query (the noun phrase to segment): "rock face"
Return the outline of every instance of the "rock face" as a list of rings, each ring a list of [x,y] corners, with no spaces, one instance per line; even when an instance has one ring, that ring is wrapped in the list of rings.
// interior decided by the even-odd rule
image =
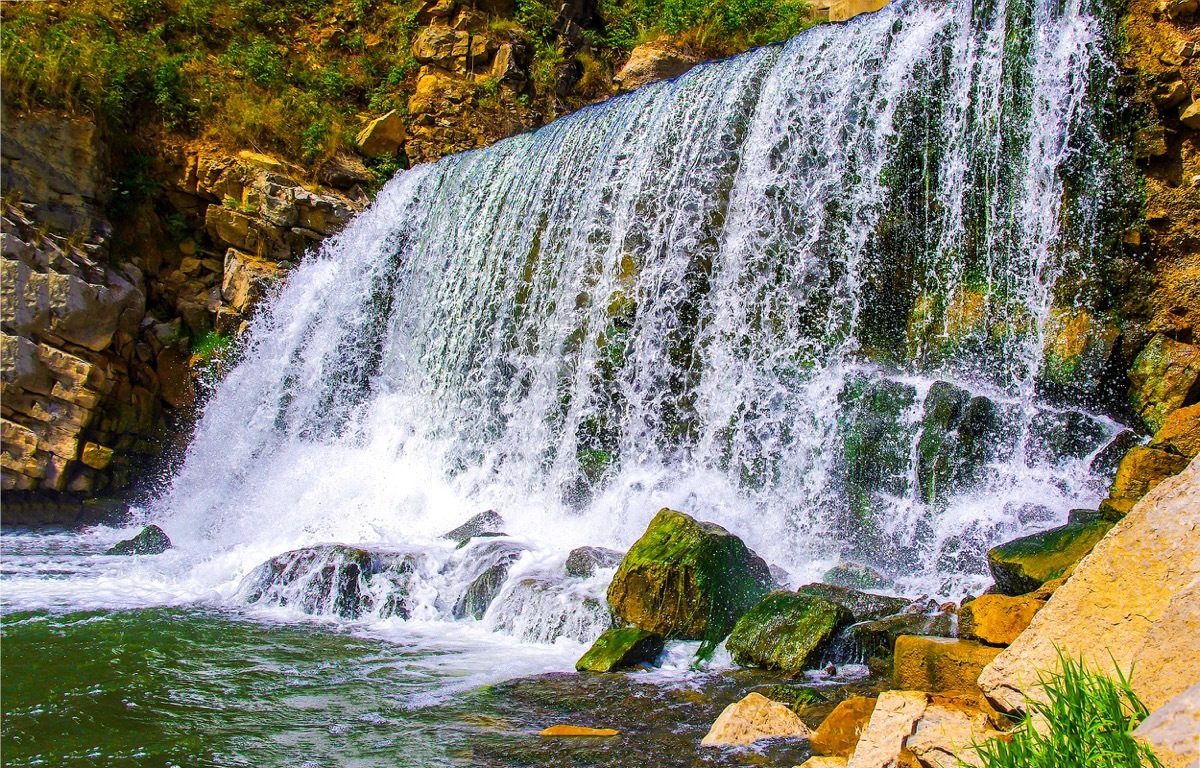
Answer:
[[[1135,736],[1149,744],[1165,768],[1192,768],[1200,763],[1200,682],[1176,696],[1149,715],[1134,732]]]
[[[1069,574],[1074,566],[1099,542],[1112,526],[1111,522],[1099,520],[1077,525],[1067,525],[1014,540],[998,546],[988,552],[988,564],[997,587],[1003,594],[1014,596],[1032,592],[1046,582]]]
[[[726,707],[719,716],[701,742],[701,746],[747,746],[760,739],[780,737],[807,738],[811,732],[800,718],[784,705],[770,700],[758,693],[751,693],[744,698]]]
[[[624,65],[613,78],[622,92],[634,90],[656,81],[678,77],[699,63],[700,59],[689,50],[663,42],[652,42],[635,47]]]
[[[912,733],[904,742],[905,749],[912,754],[923,768],[960,768],[964,765],[979,766],[982,762],[972,746],[994,738],[1005,738],[1004,734],[995,728],[989,714],[964,701],[931,697],[931,701]]]
[[[980,672],[1000,653],[1000,649],[965,640],[916,636],[901,636],[896,641],[893,670],[893,684],[896,689],[936,692],[959,691],[968,692],[977,691]]]
[[[808,668],[839,626],[849,623],[853,618],[850,612],[841,606],[817,597],[782,591],[777,591],[770,594],[738,620],[725,644],[734,661],[742,666],[756,666],[796,674]]]
[[[172,544],[166,533],[156,525],[148,525],[133,538],[121,541],[105,552],[106,555],[149,555],[160,554],[171,548]]]
[[[959,636],[964,639],[978,641],[989,645],[1008,646],[1026,629],[1036,613],[1045,605],[1044,601],[1025,596],[1013,597],[1002,595],[985,595],[963,604],[959,612]]]
[[[662,636],[633,627],[608,629],[576,663],[576,670],[582,672],[611,672],[645,663],[653,663],[663,651],[664,641]]]
[[[1161,483],[1133,508],[1078,566],[1072,576],[1033,619],[1028,629],[992,661],[980,675],[979,684],[991,699],[1007,709],[1022,709],[1025,695],[1038,695],[1034,684],[1039,672],[1056,669],[1059,649],[1099,670],[1112,670],[1114,662],[1124,673],[1134,667],[1133,687],[1148,707],[1157,708],[1200,677],[1200,599],[1196,598],[1200,576],[1200,459],[1194,459],[1184,472]]]
[[[727,634],[737,620],[767,593],[772,583],[768,566],[739,539],[718,525],[698,522],[689,516],[669,509],[662,509],[652,520],[646,532],[631,548],[622,561],[607,592],[609,604],[622,621],[666,637],[717,642]]]
[[[1174,411],[1168,415],[1163,424],[1150,443],[1148,447],[1191,459],[1200,453],[1200,403]]]
[[[1122,459],[1110,490],[1109,498],[1105,500],[1105,509],[1127,512],[1140,499],[1165,479],[1179,473],[1188,463],[1187,457],[1154,447],[1142,446],[1133,446]]]
[[[877,699],[857,696],[851,696],[839,704],[812,734],[809,740],[815,755],[848,758],[853,752],[867,726],[877,703]]]

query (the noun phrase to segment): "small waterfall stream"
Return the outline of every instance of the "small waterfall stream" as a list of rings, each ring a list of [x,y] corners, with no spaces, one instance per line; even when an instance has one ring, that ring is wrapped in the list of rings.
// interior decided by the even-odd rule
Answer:
[[[494,603],[481,614],[486,627],[543,643],[565,635],[585,642],[603,627],[603,589],[611,570],[578,582],[554,581],[570,548],[592,544],[624,550],[663,505],[727,526],[798,585],[845,560],[868,564],[888,575],[900,594],[957,597],[988,584],[985,550],[1005,538],[1062,523],[1071,508],[1096,505],[1109,479],[1092,461],[1121,427],[1098,412],[1099,374],[1083,365],[1052,381],[1047,360],[1057,316],[1104,316],[1104,273],[1120,235],[1122,159],[1107,136],[1113,72],[1105,23],[1085,0],[907,0],[846,24],[817,26],[789,42],[698,67],[681,78],[595,105],[529,134],[402,173],[382,190],[373,206],[296,269],[255,318],[241,359],[210,400],[182,469],[149,512],[179,545],[174,574],[195,593],[247,599],[243,575],[286,550],[332,542],[399,552],[381,573],[408,580],[404,612],[376,594],[363,615],[452,620],[471,580],[442,533],[483,509],[499,510],[516,547]],[[339,614],[330,599],[310,612]]]

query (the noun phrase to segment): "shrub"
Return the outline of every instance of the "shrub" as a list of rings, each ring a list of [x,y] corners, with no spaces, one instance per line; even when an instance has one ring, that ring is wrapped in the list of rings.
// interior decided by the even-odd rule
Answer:
[[[1030,713],[1012,733],[1011,741],[992,740],[976,747],[984,768],[1160,768],[1162,764],[1148,747],[1134,739],[1132,732],[1149,713],[1130,686],[1129,678],[1118,671],[1116,680],[1088,670],[1082,660],[1076,661],[1060,652],[1061,672],[1041,677],[1040,684],[1046,696],[1044,701],[1031,699],[1027,702]],[[1044,720],[1045,726],[1035,728],[1035,720]]]

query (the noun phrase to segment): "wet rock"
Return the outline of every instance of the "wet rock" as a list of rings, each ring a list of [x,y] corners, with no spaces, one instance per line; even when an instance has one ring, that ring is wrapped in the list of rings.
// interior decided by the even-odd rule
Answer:
[[[561,637],[570,638],[582,643],[590,642],[613,625],[612,615],[602,595],[583,589],[575,581],[546,577],[529,577],[521,579],[508,590],[497,596],[497,602],[489,607],[488,614],[491,629],[505,632],[528,642],[549,644]]]
[[[996,405],[984,396],[971,397],[965,390],[945,382],[935,382],[925,399],[925,411],[917,453],[917,479],[926,503],[936,505],[943,502],[955,492],[974,483],[983,467],[991,457],[995,446],[1001,443],[1002,416]]]
[[[456,602],[451,614],[457,619],[468,617],[482,618],[502,588],[511,567],[527,548],[519,544],[504,540],[478,542],[466,551],[465,560],[467,567],[482,568]]]
[[[768,592],[771,582],[768,566],[738,538],[716,524],[699,522],[685,514],[664,508],[652,520],[645,533],[631,548],[622,561],[607,592],[609,604],[622,621],[667,637],[720,642],[738,619]]]
[[[356,142],[361,152],[367,156],[392,155],[399,151],[406,138],[404,122],[398,111],[393,110],[368,123],[356,137]]]
[[[918,427],[907,417],[916,399],[916,389],[909,384],[884,378],[871,378],[859,375],[850,378],[839,395],[840,411],[838,426],[841,450],[837,465],[838,479],[843,488],[847,506],[845,519],[841,524],[847,538],[861,541],[860,548],[851,557],[869,556],[877,549],[870,540],[862,542],[863,533],[877,530],[882,527],[875,515],[884,504],[883,499],[901,496],[906,493],[911,471],[911,443]],[[854,578],[851,571],[839,567],[838,571],[851,578],[840,578],[827,574],[826,582],[861,589],[883,588],[891,585],[871,577],[867,581]]]
[[[815,596],[840,605],[850,611],[855,622],[871,621],[901,613],[913,603],[905,598],[892,597],[864,592],[853,588],[823,583],[814,583],[800,587],[796,593]]]
[[[1172,411],[1184,405],[1200,376],[1200,348],[1174,341],[1161,334],[1156,334],[1136,358],[1129,374],[1131,382],[1130,399],[1132,405],[1153,433],[1159,431]]]
[[[1002,595],[984,595],[963,604],[959,612],[959,636],[964,639],[977,641],[989,645],[1006,646],[1012,643],[1029,625],[1036,613],[1045,605],[1044,601],[1025,596],[1013,597]]]
[[[1123,458],[1118,468],[1107,499],[1102,511],[1127,513],[1134,503],[1167,478],[1176,475],[1187,466],[1188,457],[1147,446],[1134,446]]]
[[[1102,671],[1137,669],[1131,681],[1135,691],[1151,709],[1162,705],[1200,677],[1200,536],[1200,459],[1195,459],[1183,473],[1167,480],[1150,492],[1095,548],[1032,621],[1030,626],[982,672],[979,682],[988,697],[1008,710],[1024,709],[1026,695],[1037,696],[1037,674],[1057,667],[1060,651]]]
[[[814,754],[818,755],[848,758],[853,752],[868,724],[877,702],[876,698],[852,696],[839,704],[826,718],[811,736],[810,741]]]
[[[718,717],[709,731],[701,741],[701,746],[747,746],[761,739],[784,737],[797,738],[807,738],[811,732],[798,716],[784,705],[770,700],[760,694],[751,692],[743,699],[728,706]]]
[[[689,51],[664,42],[654,42],[637,46],[631,52],[629,58],[614,77],[620,91],[631,91],[653,82],[680,76],[696,65],[700,60]]]
[[[568,556],[565,567],[568,575],[577,578],[590,578],[599,569],[615,568],[619,565],[623,557],[622,553],[609,549],[598,547],[585,546],[572,550]]]
[[[1101,448],[1107,436],[1107,429],[1099,421],[1079,411],[1056,412],[1052,411],[1041,411],[1033,417],[1030,428],[1031,439],[1029,449],[1030,458],[1037,462],[1054,464],[1066,457],[1080,459],[1084,458]]]
[[[1111,319],[1079,307],[1054,307],[1046,324],[1043,367],[1039,374],[1039,382],[1060,391],[1065,390],[1085,397],[1094,395],[1104,379],[1104,367],[1108,362],[1120,333],[1120,326]]]
[[[1196,683],[1151,713],[1134,732],[1135,737],[1151,746],[1156,756],[1166,768],[1183,768],[1196,765],[1200,757],[1200,683]]]
[[[105,554],[122,556],[133,555],[155,555],[166,551],[172,547],[172,543],[166,533],[156,525],[148,525],[133,538],[121,541],[106,551]]]
[[[893,666],[893,684],[896,689],[936,692],[977,690],[980,672],[1000,653],[1002,649],[982,645],[973,641],[944,638],[913,636],[900,636],[896,642]]]
[[[870,566],[856,563],[843,563],[827,571],[822,578],[824,584],[858,590],[887,589],[894,587],[894,583],[884,575]]]
[[[953,630],[953,617],[947,612],[941,611],[929,613],[914,610],[880,619],[855,624],[849,628],[849,636],[867,656],[889,656],[893,653],[897,639],[903,635],[913,635],[943,637],[951,637]]]
[[[665,644],[664,638],[660,635],[633,627],[610,629],[600,636],[591,647],[576,663],[576,670],[582,672],[611,672],[643,664],[653,664],[662,652]]]
[[[1152,439],[1148,447],[1179,455],[1189,459],[1200,453],[1200,403],[1181,408],[1168,415],[1162,426]]]
[[[546,728],[538,734],[542,737],[611,737],[619,735],[619,730],[608,728],[598,728],[570,725],[557,725]]]
[[[473,516],[462,525],[442,535],[441,538],[452,540],[461,548],[472,538],[483,536],[500,536],[507,535],[502,532],[505,523],[502,517],[493,510],[487,510]]]
[[[846,768],[848,761],[846,757],[816,756],[810,758],[800,765],[799,768]]]
[[[798,713],[807,707],[825,703],[829,700],[828,695],[817,688],[804,685],[779,684],[764,687],[756,690],[769,699],[782,703]]]
[[[887,6],[891,0],[829,0],[828,19],[832,22],[844,21],[866,13],[873,13]]]
[[[1112,526],[1110,521],[1101,520],[1087,524],[1063,526],[1013,540],[988,551],[989,567],[998,589],[1003,595],[1016,596],[1032,592],[1046,582],[1069,574],[1078,562],[1091,551]]]
[[[770,594],[740,618],[726,642],[726,646],[735,662],[743,666],[755,666],[792,673],[799,673],[806,669],[839,627],[852,621],[851,612],[841,606],[818,597],[777,590]]]

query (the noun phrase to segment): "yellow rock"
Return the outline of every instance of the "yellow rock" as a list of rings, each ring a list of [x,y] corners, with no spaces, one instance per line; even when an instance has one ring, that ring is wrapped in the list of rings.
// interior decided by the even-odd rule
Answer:
[[[102,470],[106,468],[110,463],[114,453],[113,449],[98,444],[93,442],[86,442],[81,453],[81,461],[86,465],[95,469]]]
[[[829,21],[843,21],[865,13],[874,12],[880,10],[888,4],[890,0],[831,0],[828,13]]]
[[[870,719],[878,699],[853,696],[838,704],[835,708],[812,734],[810,740],[814,754],[822,756],[849,757],[853,752]]]
[[[893,685],[900,690],[936,692],[955,691],[973,692],[978,690],[978,676],[983,669],[1001,650],[971,641],[922,636],[905,635],[897,639],[894,654]]]
[[[1191,458],[1200,453],[1200,403],[1173,411],[1168,415],[1162,426],[1149,445],[1150,448],[1155,448]]]
[[[810,730],[797,715],[784,705],[773,701],[758,693],[752,692],[743,699],[728,706],[724,709],[701,742],[701,746],[743,746],[751,744],[760,739],[778,737],[809,738]]]
[[[1133,446],[1120,463],[1110,491],[1110,497],[1117,499],[1139,499],[1167,478],[1179,473],[1187,464],[1188,458],[1146,446]]]
[[[1001,595],[984,595],[963,605],[959,613],[959,636],[964,639],[977,641],[990,645],[1006,646],[1012,643],[1028,626],[1034,615],[1044,606],[1046,602],[1028,596],[1012,597]]]
[[[1036,682],[1040,673],[1057,669],[1059,649],[1097,669],[1112,670],[1114,662],[1124,674],[1135,668],[1132,685],[1147,707],[1157,708],[1200,678],[1200,518],[1200,458],[1196,458],[1181,474],[1163,481],[1133,508],[1077,567],[1072,577],[1060,588],[1016,641],[1001,653],[983,670],[978,682],[988,697],[1004,708],[1016,710],[1025,706],[1025,696],[1039,696]]]
[[[619,735],[619,731],[615,729],[605,728],[594,728],[570,725],[556,725],[545,729],[538,734],[542,737],[610,737]]]
[[[247,150],[243,150],[238,153],[238,158],[245,162],[273,172],[280,173],[287,171],[287,166],[278,160],[269,156]]]
[[[848,762],[848,758],[844,757],[820,756],[813,756],[796,768],[846,768]]]
[[[928,695],[918,691],[887,691],[880,694],[866,730],[849,760],[847,768],[890,768],[896,765],[907,737],[913,733],[916,724],[923,716],[928,705]]]

